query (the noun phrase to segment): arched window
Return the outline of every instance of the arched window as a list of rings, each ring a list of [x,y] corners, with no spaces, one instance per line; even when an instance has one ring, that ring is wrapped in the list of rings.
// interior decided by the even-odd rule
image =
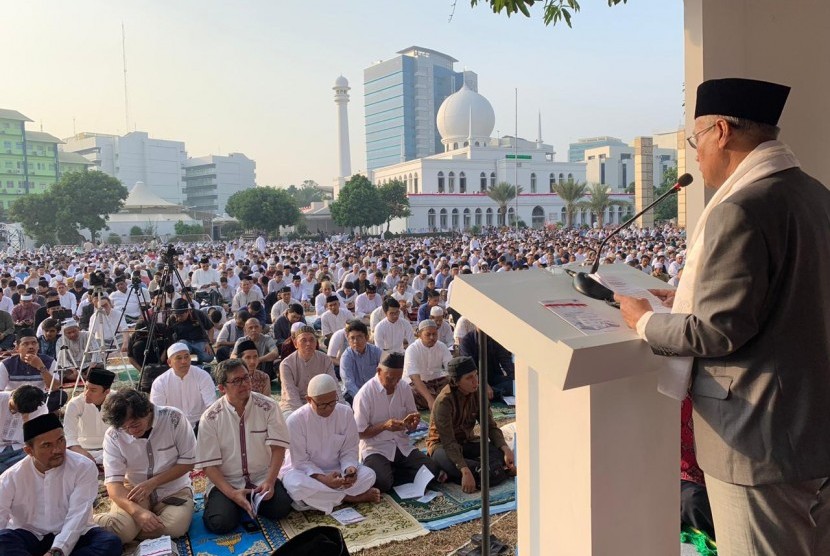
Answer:
[[[490,187],[495,187],[496,183],[496,176],[495,172],[491,172],[490,175]]]
[[[479,147],[480,145],[479,141],[476,141],[475,144],[476,147]]]
[[[487,190],[487,177],[486,175],[483,171],[480,175],[480,191],[482,192],[486,192]]]
[[[428,211],[428,227],[431,231],[432,230],[436,228],[436,214],[435,209],[430,208]]]
[[[565,224],[567,217],[567,212],[566,207],[562,206],[560,213],[560,221]]]
[[[469,146],[469,142],[467,141],[466,140],[463,144],[464,147],[468,147]]]
[[[413,183],[413,177],[411,173],[410,173],[407,178],[407,192],[411,193],[413,192],[411,188]]]
[[[537,182],[536,175],[535,173],[531,173],[530,180],[530,192],[532,193],[536,193],[537,191]]]
[[[481,227],[482,225],[482,212],[481,208],[476,208],[475,211],[475,226]]]
[[[572,173],[568,173],[567,177],[568,181],[573,181],[573,175]]]
[[[564,175],[565,174],[561,173],[559,175],[559,183],[562,184],[564,183]]]
[[[453,144],[453,150],[458,149],[458,143],[456,142],[454,143]]]
[[[448,192],[450,193],[454,193],[455,187],[455,176],[454,172],[450,171],[448,175]]]
[[[535,206],[532,212],[532,224],[531,224],[534,229],[540,229],[544,227],[545,220],[544,211],[541,206]]]
[[[464,172],[460,172],[459,177],[459,192],[462,193],[466,193],[466,176]]]
[[[453,208],[455,209],[452,209],[452,229],[458,229],[459,227],[459,212],[457,208]]]
[[[438,180],[438,193],[444,193],[445,186],[444,181],[444,175],[442,171],[439,171],[437,176]]]
[[[487,208],[486,211],[486,226],[493,226],[493,209],[491,208]]]
[[[553,193],[554,191],[554,187],[556,183],[555,179],[555,175],[554,173],[550,173],[549,178],[549,192]]]
[[[440,211],[440,229],[442,229],[443,230],[447,228],[447,210],[443,208]]]
[[[414,175],[413,188],[413,192],[416,194],[420,193],[419,192],[418,175],[416,172]]]
[[[511,226],[515,224],[515,211],[513,207],[509,207],[507,213],[507,220],[506,224]]]
[[[469,229],[471,226],[471,212],[469,208],[465,208],[463,212],[463,229]]]

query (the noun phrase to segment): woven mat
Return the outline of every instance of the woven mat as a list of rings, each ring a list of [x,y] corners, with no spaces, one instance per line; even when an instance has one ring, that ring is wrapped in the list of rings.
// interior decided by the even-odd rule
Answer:
[[[397,541],[408,540],[428,534],[428,530],[385,494],[379,504],[365,503],[353,505],[354,509],[366,518],[364,521],[343,527],[333,518],[318,511],[293,512],[279,522],[288,539],[314,526],[327,525],[339,527],[343,534],[348,548],[351,553]]]

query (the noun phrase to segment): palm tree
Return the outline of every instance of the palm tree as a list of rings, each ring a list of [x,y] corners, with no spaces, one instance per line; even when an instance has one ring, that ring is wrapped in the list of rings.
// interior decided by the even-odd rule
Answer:
[[[565,204],[566,214],[566,227],[571,227],[573,222],[579,199],[585,195],[588,184],[574,181],[572,178],[565,182],[553,183],[551,186],[552,192],[557,194]]]
[[[498,222],[500,226],[505,225],[508,204],[522,192],[522,186],[516,187],[507,182],[499,182],[498,184],[490,186],[487,193],[492,200],[498,204]]]
[[[629,201],[611,199],[609,192],[609,186],[596,183],[587,188],[587,193],[590,197],[590,200],[578,203],[578,207],[586,208],[597,217],[597,223],[600,228],[604,226],[604,217],[606,209],[615,206],[629,206]]]

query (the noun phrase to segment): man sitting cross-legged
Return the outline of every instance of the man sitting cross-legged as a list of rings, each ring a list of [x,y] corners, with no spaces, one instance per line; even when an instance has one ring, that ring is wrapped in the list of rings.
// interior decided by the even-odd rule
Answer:
[[[23,385],[11,392],[0,392],[0,474],[10,467],[27,456],[23,448],[23,424],[32,419],[47,412],[44,393],[34,385]]]
[[[63,431],[59,418],[50,413],[30,420],[23,425],[24,450],[28,456],[0,476],[0,554],[7,556],[121,556],[122,544],[116,536],[96,526],[92,520],[92,507],[98,491],[97,468],[88,458],[67,450]]]
[[[414,447],[407,433],[415,430],[420,420],[410,385],[401,379],[403,374],[404,355],[393,351],[382,359],[374,377],[367,381],[356,394],[353,405],[357,427],[360,437],[360,455],[365,466],[371,468],[376,474],[375,486],[382,492],[387,492],[395,485],[412,482],[420,468],[425,465],[437,479],[442,480],[440,469],[432,459]]]
[[[338,404],[338,384],[329,374],[320,374],[312,378],[308,385],[307,403],[293,413],[286,421],[291,439],[291,468],[284,473],[283,481],[288,492],[295,501],[295,507],[304,510],[306,506],[328,513],[336,506],[344,502],[380,502],[380,491],[374,487],[375,473],[370,468],[360,465],[358,457],[359,436],[351,408],[347,404]]]
[[[257,513],[274,521],[284,517],[291,511],[291,500],[278,477],[289,442],[289,435],[277,402],[271,398],[251,391],[250,373],[242,360],[230,359],[219,364],[213,374],[222,396],[205,411],[201,418],[197,452],[197,468],[204,468],[208,481],[207,493],[203,519],[206,528],[213,533],[222,534],[230,532],[238,526],[244,512],[253,515],[248,496],[252,490],[265,495]]]
[[[419,409],[433,409],[435,398],[448,381],[446,371],[447,364],[452,357],[447,346],[438,340],[438,331],[436,322],[428,319],[420,322],[418,326],[418,339],[406,349],[405,356],[404,372],[412,388],[416,404]]]
[[[82,395],[74,397],[65,407],[64,427],[68,449],[90,458],[97,464],[103,464],[103,446],[104,438],[108,425],[103,421],[102,406],[111,391],[111,386],[115,379],[115,374],[107,370],[93,367],[88,373],[85,387]]]
[[[103,406],[103,420],[110,425],[105,435],[104,444],[105,483],[111,502],[109,513],[94,515],[95,522],[115,534],[125,543],[138,539],[155,538],[164,535],[177,537],[186,533],[191,523],[194,504],[189,474],[195,463],[195,436],[183,413],[176,408],[153,405],[145,394],[132,388],[110,394]]]

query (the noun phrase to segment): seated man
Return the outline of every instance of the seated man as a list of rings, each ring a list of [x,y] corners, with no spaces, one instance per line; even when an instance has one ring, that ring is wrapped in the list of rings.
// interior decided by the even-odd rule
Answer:
[[[175,341],[186,345],[191,353],[197,356],[197,362],[204,363],[212,361],[214,357],[212,350],[207,347],[210,337],[209,333],[213,328],[213,322],[201,311],[192,308],[186,299],[180,298],[173,301],[173,313],[168,320],[168,325],[172,332]]]
[[[345,329],[348,346],[343,353],[340,359],[340,370],[346,389],[344,396],[347,402],[351,403],[360,388],[375,376],[383,353],[381,349],[374,345],[368,343],[368,328],[362,321],[354,320],[348,322]]]
[[[187,345],[180,343],[175,343],[167,349],[167,360],[171,368],[156,378],[151,385],[150,400],[153,404],[174,407],[182,411],[196,433],[197,433],[199,420],[204,410],[214,402],[216,398],[215,387],[208,373],[202,369],[191,364],[190,353]]]
[[[353,318],[353,314],[347,309],[341,307],[340,298],[336,295],[329,295],[326,300],[326,310],[320,318],[321,324],[321,331],[326,345],[335,331],[339,330],[344,328],[346,323]]]
[[[382,300],[379,294],[377,294],[377,287],[373,284],[367,284],[364,292],[358,295],[355,302],[355,309],[354,313],[356,318],[368,321],[372,312],[382,306]]]
[[[89,458],[97,464],[103,464],[103,448],[104,436],[108,426],[103,420],[101,408],[111,391],[111,386],[115,379],[115,373],[104,369],[94,368],[88,372],[83,395],[74,397],[66,406],[65,411],[64,424],[67,448]]]
[[[31,384],[48,393],[47,406],[49,412],[55,411],[67,401],[67,395],[60,388],[61,384],[56,362],[51,358],[45,355],[38,355],[39,344],[34,332],[30,327],[19,331],[16,343],[18,353],[0,362],[0,390],[6,390],[11,391],[24,384]]]
[[[231,357],[236,358],[240,357],[238,347],[241,342],[248,340],[253,342],[256,346],[259,356],[257,367],[267,373],[270,379],[276,378],[276,374],[273,369],[273,363],[278,357],[278,350],[276,342],[271,336],[264,334],[260,321],[256,317],[251,317],[246,322],[244,328],[245,335],[237,339],[236,343],[232,351]]]
[[[498,399],[506,395],[513,395],[513,384],[515,376],[515,367],[511,353],[499,343],[487,336],[488,380],[489,398],[494,400],[494,393]],[[477,362],[479,358],[479,336],[477,328],[461,338],[460,347],[460,354],[468,356]]]
[[[285,313],[292,304],[300,304],[300,300],[292,297],[290,286],[285,286],[278,291],[278,300],[271,306],[270,315],[272,323],[276,323],[279,318],[285,314]]]
[[[217,363],[230,358],[234,346],[237,340],[245,335],[244,328],[246,322],[251,316],[249,312],[243,309],[239,311],[235,314],[233,319],[229,319],[222,327],[216,338],[214,345]]]
[[[463,356],[452,359],[448,364],[449,382],[436,397],[431,416],[427,444],[428,452],[450,480],[461,484],[464,493],[471,493],[480,487],[481,450],[479,438],[473,434],[474,426],[479,421],[478,372],[475,362],[470,357]],[[509,476],[515,476],[514,457],[490,411],[487,425],[488,429],[489,485],[494,486],[500,484]]]
[[[320,374],[328,374],[336,381],[332,361],[327,355],[317,350],[317,338],[313,328],[307,325],[299,328],[293,335],[297,350],[280,362],[280,378],[282,389],[280,401],[280,407],[285,418],[306,403],[308,384],[313,377]]]
[[[153,405],[145,394],[133,389],[128,389],[111,394],[103,404],[103,420],[110,426],[105,435],[104,446],[105,483],[111,503],[109,513],[94,515],[97,524],[118,536],[124,544],[137,539],[155,538],[165,535],[178,537],[186,533],[191,523],[194,505],[192,488],[189,473],[194,467],[196,451],[195,437],[182,412],[176,408]]]
[[[453,334],[453,329],[448,322],[446,318],[446,312],[441,306],[435,306],[430,309],[429,317],[428,318],[436,323],[438,332],[438,340],[445,344],[452,352],[454,348],[455,340]]]
[[[38,336],[39,348],[39,353],[50,357],[57,360],[57,352],[56,348],[60,333],[60,320],[50,317],[44,320],[40,325],[41,332]]]
[[[417,321],[420,322],[431,318],[431,310],[436,307],[440,309],[440,293],[436,290],[430,290],[427,295],[426,300],[418,309]]]
[[[435,398],[448,382],[446,371],[447,365],[452,357],[446,345],[438,341],[437,324],[431,320],[424,320],[418,324],[418,339],[406,349],[405,356],[404,373],[412,387],[416,405],[420,409],[433,409]]]
[[[407,434],[415,430],[420,420],[420,415],[417,411],[411,387],[403,380],[404,354],[392,352],[383,358],[376,370],[376,375],[360,388],[354,399],[353,407],[360,440],[360,455],[364,465],[372,469],[376,476],[375,487],[385,493],[396,485],[412,482],[421,466],[426,465],[436,478],[442,480],[440,469],[434,461],[415,447]]]
[[[66,449],[64,435],[59,419],[52,413],[33,418],[23,425],[24,451],[28,455],[0,476],[0,554],[12,556],[25,555],[74,556],[121,556],[122,544],[116,536],[96,526],[92,520],[92,507],[98,493],[97,467],[88,459]]]
[[[13,349],[15,340],[15,330],[14,321],[10,313],[4,310],[0,309],[0,351],[9,351]],[[5,297],[4,299],[9,299],[11,298]]]
[[[78,322],[73,319],[69,319],[63,322],[62,334],[57,340],[56,349],[58,354],[57,361],[59,365],[72,371],[72,375],[76,377],[76,373],[81,369],[84,373],[91,365],[100,366],[102,362],[99,344],[95,338],[91,338],[89,332],[81,330]]]
[[[340,503],[379,502],[381,494],[374,486],[376,474],[368,467],[360,465],[358,457],[359,437],[353,413],[347,404],[338,404],[338,385],[334,378],[325,373],[312,378],[308,385],[307,403],[289,416],[287,423],[290,439],[291,467],[283,473],[282,480],[297,509],[316,509],[328,514]]]
[[[27,456],[23,449],[23,424],[32,419],[47,412],[43,391],[32,385],[23,385],[11,392],[0,392],[0,474],[10,467]]]
[[[118,334],[127,331],[127,325],[125,321],[121,316],[119,312],[114,309],[111,301],[108,297],[102,296],[97,302],[98,306],[98,310],[93,313],[89,320],[89,331],[102,347],[111,348],[115,345]]]
[[[274,521],[284,517],[291,511],[291,500],[278,477],[289,442],[289,435],[276,400],[251,391],[250,373],[240,360],[230,359],[219,364],[213,374],[222,396],[205,411],[200,422],[201,433],[197,445],[197,468],[204,469],[208,481],[203,518],[206,529],[217,534],[229,533],[237,527],[244,513],[254,518],[248,496],[251,490],[265,494],[257,513]]]
[[[245,364],[251,377],[251,388],[253,392],[256,392],[268,397],[271,397],[271,379],[266,373],[257,369],[259,362],[259,354],[255,343],[250,340],[244,340],[237,346],[238,354],[238,359],[241,359]]]
[[[277,345],[281,345],[284,341],[290,337],[290,333],[291,325],[297,322],[301,322],[305,323],[304,310],[301,304],[293,303],[274,321],[272,328],[274,339]]]
[[[385,318],[380,321],[375,328],[373,340],[375,345],[385,352],[395,351],[402,352],[414,341],[413,331],[411,322],[406,318],[401,318],[401,306],[399,302],[391,297],[387,297],[383,302],[382,306]]]

